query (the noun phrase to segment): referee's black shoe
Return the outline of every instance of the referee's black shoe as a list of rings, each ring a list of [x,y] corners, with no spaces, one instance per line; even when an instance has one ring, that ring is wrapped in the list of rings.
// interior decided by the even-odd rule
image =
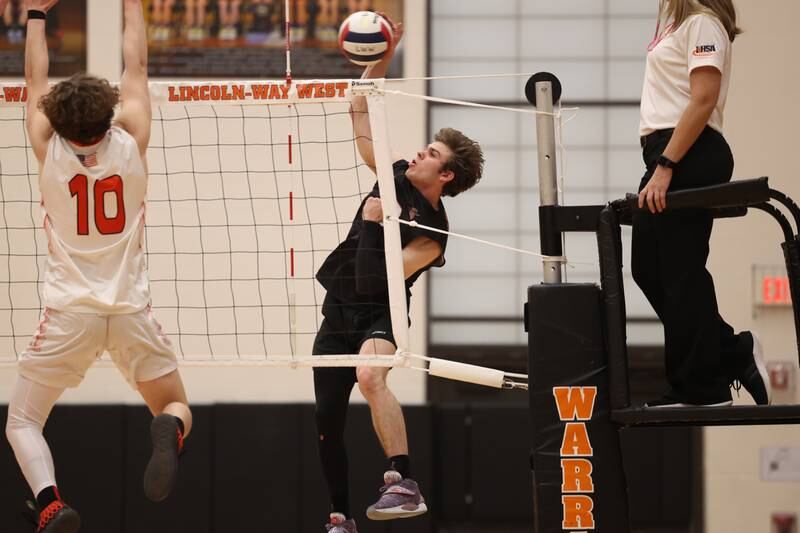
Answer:
[[[742,332],[742,336],[748,344],[749,353],[732,368],[732,385],[737,391],[741,385],[750,394],[757,405],[771,405],[771,387],[763,352],[763,348],[757,336],[751,332]]]

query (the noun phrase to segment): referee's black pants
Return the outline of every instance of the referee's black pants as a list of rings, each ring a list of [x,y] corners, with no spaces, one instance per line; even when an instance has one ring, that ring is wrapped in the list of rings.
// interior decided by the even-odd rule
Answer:
[[[687,403],[706,404],[730,400],[730,385],[733,364],[749,347],[719,315],[713,280],[706,268],[713,218],[707,210],[671,210],[657,215],[637,214],[633,220],[632,259],[633,276],[662,322],[664,327],[666,376],[671,387],[670,396]],[[719,132],[707,127],[673,172],[670,191],[730,182],[734,164],[730,147]],[[643,157],[647,170],[640,183],[639,191],[646,185],[656,168],[656,160],[664,151],[672,135],[672,130],[661,130],[642,139]]]

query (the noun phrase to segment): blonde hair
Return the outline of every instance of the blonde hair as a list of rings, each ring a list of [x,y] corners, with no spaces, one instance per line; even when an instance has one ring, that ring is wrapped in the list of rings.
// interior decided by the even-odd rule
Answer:
[[[704,13],[718,18],[724,27],[728,35],[731,42],[733,42],[736,36],[743,32],[736,24],[736,12],[733,4],[733,0],[661,0],[660,12],[659,16],[667,20],[671,20],[673,25],[673,30],[678,28],[689,16],[699,13]]]

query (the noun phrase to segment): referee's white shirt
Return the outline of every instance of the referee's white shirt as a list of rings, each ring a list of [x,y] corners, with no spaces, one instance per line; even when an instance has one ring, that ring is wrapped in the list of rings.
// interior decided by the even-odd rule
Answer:
[[[112,127],[98,145],[85,148],[75,146],[56,134],[51,139],[39,179],[45,228],[49,246],[43,291],[44,306],[63,311],[105,314],[133,313],[145,308],[150,303],[149,284],[143,247],[144,209],[147,186],[147,174],[136,142],[130,134],[118,127]]]
[[[721,133],[723,124],[723,114],[730,81],[731,65],[731,44],[724,27],[717,17],[706,14],[696,14],[687,18],[676,31],[672,31],[668,28],[651,46],[648,54],[641,102],[640,131],[641,136],[663,129],[675,128],[690,101],[690,72],[699,67],[711,66],[720,71],[722,75],[720,95],[707,125]]]

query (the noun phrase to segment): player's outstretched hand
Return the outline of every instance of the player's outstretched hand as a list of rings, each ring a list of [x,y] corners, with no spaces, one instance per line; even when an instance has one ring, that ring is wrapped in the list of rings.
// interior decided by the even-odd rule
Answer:
[[[377,14],[386,20],[389,24],[392,29],[393,36],[392,49],[393,50],[397,47],[404,33],[404,27],[402,22],[396,23],[389,17],[383,12],[377,12]]]

